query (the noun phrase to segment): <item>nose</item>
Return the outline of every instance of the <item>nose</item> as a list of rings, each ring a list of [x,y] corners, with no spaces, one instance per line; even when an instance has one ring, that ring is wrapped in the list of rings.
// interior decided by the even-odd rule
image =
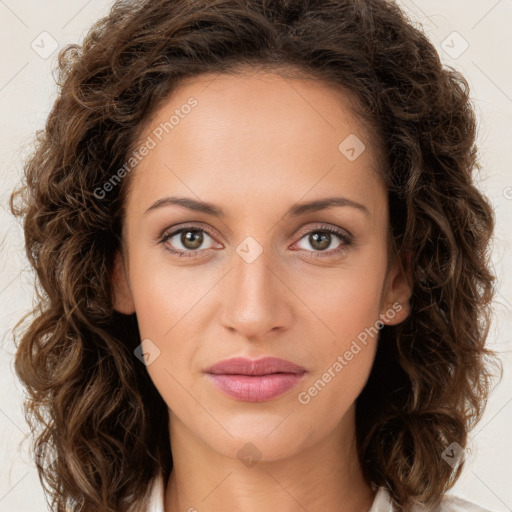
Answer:
[[[233,256],[233,267],[224,281],[222,292],[222,324],[229,330],[235,332],[248,339],[263,339],[273,331],[283,331],[290,327],[293,316],[291,300],[293,296],[286,278],[278,265],[271,261],[270,250],[264,250],[255,260],[249,263],[236,253]]]

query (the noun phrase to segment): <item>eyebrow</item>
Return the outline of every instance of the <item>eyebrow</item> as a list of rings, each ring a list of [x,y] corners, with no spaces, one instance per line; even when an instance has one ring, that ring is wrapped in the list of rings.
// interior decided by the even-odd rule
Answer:
[[[291,206],[285,215],[298,216],[334,207],[344,207],[346,206],[355,208],[363,212],[364,214],[369,215],[368,209],[364,205],[342,196],[335,196],[314,200],[309,202],[299,203]],[[221,208],[211,203],[199,200],[183,197],[168,196],[159,199],[148,208],[144,213],[145,214],[151,211],[165,206],[176,205],[181,206],[190,210],[212,215],[212,216],[226,218],[226,213]]]

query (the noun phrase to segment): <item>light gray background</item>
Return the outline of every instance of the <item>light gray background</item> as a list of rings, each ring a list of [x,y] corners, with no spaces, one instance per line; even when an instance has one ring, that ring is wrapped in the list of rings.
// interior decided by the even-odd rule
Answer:
[[[511,337],[512,287],[511,275],[512,175],[510,168],[510,148],[512,144],[512,68],[509,56],[512,45],[512,2],[508,0],[401,0],[401,4],[416,22],[422,24],[439,51],[445,63],[461,70],[469,80],[479,119],[479,140],[484,168],[481,186],[494,205],[497,217],[493,263],[499,280],[495,308],[496,317],[490,333],[489,345],[503,354],[504,377],[493,393],[484,417],[473,433],[471,447],[463,475],[451,492],[495,511],[512,510],[512,376]],[[25,442],[19,450],[19,443],[27,429],[22,412],[22,389],[13,372],[14,347],[10,331],[15,322],[31,307],[33,298],[32,283],[33,278],[24,255],[22,229],[8,212],[7,199],[20,176],[22,159],[28,150],[35,130],[42,128],[56,93],[52,72],[55,67],[57,51],[43,59],[31,46],[34,40],[40,53],[51,50],[52,37],[60,47],[80,41],[90,25],[107,12],[112,2],[105,0],[0,0],[0,141],[0,334],[2,338],[0,364],[0,512],[28,512],[47,509],[35,467]]]

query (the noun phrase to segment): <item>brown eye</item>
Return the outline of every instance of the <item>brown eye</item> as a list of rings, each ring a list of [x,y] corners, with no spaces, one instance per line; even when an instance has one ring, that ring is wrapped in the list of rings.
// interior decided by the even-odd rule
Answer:
[[[166,245],[168,250],[174,253],[178,253],[181,255],[189,255],[186,253],[191,253],[193,255],[200,254],[203,250],[207,250],[213,247],[214,241],[212,237],[202,229],[194,227],[184,227],[163,236],[160,242]],[[210,239],[210,245],[205,247],[204,246],[207,239]]]
[[[181,232],[180,241],[186,249],[194,250],[199,248],[202,244],[204,238],[202,232],[199,230],[185,230]]]
[[[298,247],[312,253],[318,253],[327,252],[326,256],[334,254],[348,247],[351,243],[351,238],[346,234],[340,230],[329,227],[323,227],[311,230],[303,236],[299,242]],[[301,247],[300,243],[304,241],[306,240],[309,247]],[[335,244],[336,239],[338,239],[339,243]]]
[[[331,234],[329,233],[313,232],[315,233],[310,234],[308,240],[312,247],[318,250],[322,251],[328,248],[331,242]]]

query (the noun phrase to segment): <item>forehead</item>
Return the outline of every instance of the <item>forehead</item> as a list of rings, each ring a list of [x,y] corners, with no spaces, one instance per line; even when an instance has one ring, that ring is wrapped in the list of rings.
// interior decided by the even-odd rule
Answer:
[[[163,124],[171,122],[161,135],[166,136],[171,130],[175,136],[187,129],[184,125],[191,124],[197,131],[196,139],[215,124],[217,132],[209,132],[208,140],[212,140],[220,129],[232,127],[232,132],[239,132],[240,128],[250,131],[253,139],[258,131],[264,141],[271,134],[288,138],[300,136],[307,141],[315,137],[331,137],[335,134],[335,142],[347,129],[359,134],[361,138],[375,137],[359,114],[360,106],[353,94],[339,86],[335,86],[315,77],[282,71],[258,70],[243,67],[234,73],[208,73],[183,79],[144,124],[141,131],[143,138]],[[198,104],[192,110],[188,104],[193,101]],[[370,148],[373,157],[378,157],[377,151]],[[191,121],[183,122],[188,117]]]
[[[138,141],[138,146],[151,139],[155,145],[133,171],[133,192],[139,204],[145,203],[141,194],[156,199],[167,189],[179,188],[183,191],[214,200],[216,195],[228,194],[253,196],[257,192],[274,197],[285,189],[299,198],[312,189],[330,191],[334,187],[341,187],[364,199],[378,181],[376,173],[379,157],[372,135],[356,115],[352,99],[342,90],[313,79],[283,77],[276,72],[255,71],[238,74],[207,74],[185,80],[162,103],[145,124]]]

